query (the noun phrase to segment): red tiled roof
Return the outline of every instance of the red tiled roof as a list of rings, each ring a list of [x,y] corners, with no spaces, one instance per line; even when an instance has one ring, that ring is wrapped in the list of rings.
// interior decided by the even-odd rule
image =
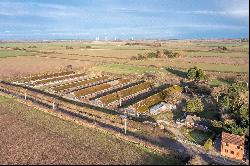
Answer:
[[[237,135],[224,132],[222,132],[222,142],[229,143],[239,146],[243,146],[244,144],[245,139],[244,136],[241,136]]]

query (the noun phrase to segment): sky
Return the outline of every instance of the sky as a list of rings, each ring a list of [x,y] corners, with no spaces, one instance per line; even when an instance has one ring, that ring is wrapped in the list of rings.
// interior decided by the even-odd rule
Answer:
[[[223,38],[233,38],[248,37],[249,33],[249,0],[0,0],[0,40],[51,39],[90,39],[94,40],[98,35],[100,39],[114,40],[115,39],[129,39],[133,37],[134,40],[139,39],[178,39]]]

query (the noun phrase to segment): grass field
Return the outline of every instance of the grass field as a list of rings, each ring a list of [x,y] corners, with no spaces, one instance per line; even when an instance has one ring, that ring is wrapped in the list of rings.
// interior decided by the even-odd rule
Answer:
[[[41,71],[36,69],[28,70],[16,70],[13,66],[22,66],[24,65],[22,61],[27,61],[27,65],[38,65],[39,67],[41,61],[46,61],[40,69],[51,69],[47,65],[54,63],[60,65],[60,69],[64,66],[71,65],[75,68],[83,67],[90,63],[95,67],[90,69],[123,74],[132,74],[136,75],[151,72],[159,72],[169,74],[169,72],[164,71],[163,68],[173,68],[186,70],[191,67],[196,66],[205,70],[208,72],[214,72],[231,73],[235,75],[248,73],[249,62],[248,43],[241,43],[237,41],[199,41],[177,40],[175,41],[162,41],[160,46],[153,46],[153,41],[141,41],[136,44],[138,45],[126,45],[127,41],[122,42],[86,41],[66,41],[50,42],[4,43],[0,43],[0,57],[6,57],[1,59],[0,60],[0,64],[2,68],[0,72],[0,77],[8,72],[8,76],[15,75],[20,73],[24,74],[32,72],[35,73]],[[167,49],[179,52],[182,56],[178,58],[170,59],[166,59],[152,58],[144,60],[130,60],[131,57],[140,54],[145,54],[149,52],[155,52],[163,49]],[[224,46],[228,49],[224,52],[210,50],[216,49],[220,46]],[[26,49],[26,52],[22,51],[12,50],[16,47]],[[66,46],[71,46],[73,49],[66,49]],[[19,57],[25,55],[26,58],[20,59]],[[13,56],[11,60],[9,60],[9,56]],[[34,55],[32,58],[28,55]]]
[[[0,58],[13,57],[19,56],[23,56],[32,55],[32,53],[23,51],[15,50],[0,50]]]
[[[17,102],[12,98],[0,96],[0,126],[1,130],[0,135],[1,139],[0,146],[0,164],[13,164],[17,163],[22,164],[73,164],[165,164],[181,164],[181,162],[172,157],[153,152],[150,150],[134,144],[120,140],[110,135],[105,134],[93,129],[86,127],[77,125],[72,122],[65,121],[26,106]]]

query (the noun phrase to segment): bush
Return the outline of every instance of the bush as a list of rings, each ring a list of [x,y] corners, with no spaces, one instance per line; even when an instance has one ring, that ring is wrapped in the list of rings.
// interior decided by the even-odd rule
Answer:
[[[129,59],[133,60],[137,60],[137,57],[135,56],[133,56]]]
[[[73,49],[73,47],[71,46],[66,46],[66,49]]]
[[[204,106],[200,98],[196,97],[193,99],[191,99],[187,101],[186,110],[186,112],[192,112],[190,113],[200,112],[204,111]]]
[[[137,60],[142,60],[146,59],[146,57],[140,54],[138,54]]]
[[[198,80],[200,81],[201,80],[206,80],[207,78],[203,70],[201,69],[196,68],[198,67],[194,67],[189,69],[188,68],[187,77],[189,80],[195,80],[193,79]]]
[[[13,50],[22,50],[18,47],[14,47]]]
[[[212,147],[213,143],[211,138],[210,138],[204,143],[204,147],[206,151],[209,151]]]
[[[150,51],[147,55],[148,58],[156,58],[157,57],[157,53],[151,52]]]
[[[86,48],[91,48],[91,46],[86,46]]]
[[[170,51],[169,50],[165,50],[163,51],[165,55],[169,58],[175,58],[180,56],[179,53]]]
[[[196,74],[197,68],[195,67],[191,68],[190,68],[187,73],[187,78],[190,80],[192,80],[196,78]]]

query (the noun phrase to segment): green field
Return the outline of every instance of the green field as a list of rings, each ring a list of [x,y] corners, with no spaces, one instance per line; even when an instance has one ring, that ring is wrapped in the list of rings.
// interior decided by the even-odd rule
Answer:
[[[19,50],[21,51],[17,50],[0,50],[0,58],[12,57],[23,56],[32,55],[32,53],[27,52],[23,51]]]

